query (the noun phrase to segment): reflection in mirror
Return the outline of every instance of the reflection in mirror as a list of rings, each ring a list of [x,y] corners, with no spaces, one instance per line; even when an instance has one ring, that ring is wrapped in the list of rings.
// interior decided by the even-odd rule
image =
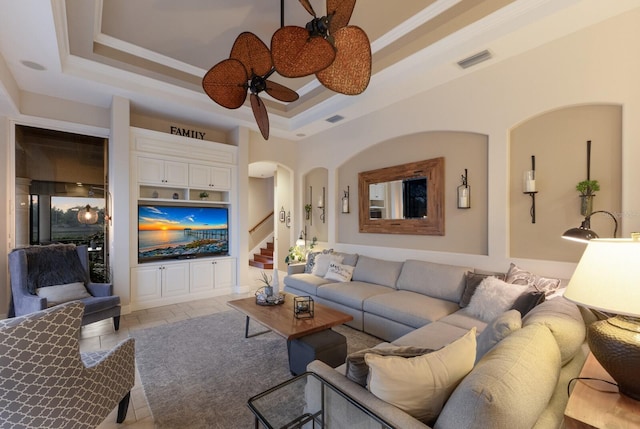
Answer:
[[[424,218],[427,216],[427,177],[419,177],[415,178],[378,183],[373,183],[369,185],[369,211],[370,219],[401,219]]]
[[[386,233],[420,235],[444,235],[444,157],[416,162],[359,173],[359,232]]]

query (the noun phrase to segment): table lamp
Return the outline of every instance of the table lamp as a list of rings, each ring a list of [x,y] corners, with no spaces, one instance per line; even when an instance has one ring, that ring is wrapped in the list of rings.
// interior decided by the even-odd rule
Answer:
[[[639,239],[594,239],[589,241],[564,294],[565,298],[577,304],[616,315],[610,318],[592,323],[587,329],[587,342],[594,356],[617,383],[620,393],[640,401],[640,318],[640,243]]]

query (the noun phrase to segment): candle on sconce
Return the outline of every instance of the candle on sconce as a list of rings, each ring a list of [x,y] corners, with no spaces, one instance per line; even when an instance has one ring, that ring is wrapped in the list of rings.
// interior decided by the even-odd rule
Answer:
[[[323,199],[319,199],[318,202],[318,208],[322,208],[324,207],[324,203]]]
[[[524,172],[524,182],[523,186],[524,188],[524,192],[527,193],[536,192],[535,170],[529,170]]]
[[[469,188],[467,187],[461,187],[458,194],[459,201],[458,202],[458,207],[461,208],[465,208],[469,207]]]

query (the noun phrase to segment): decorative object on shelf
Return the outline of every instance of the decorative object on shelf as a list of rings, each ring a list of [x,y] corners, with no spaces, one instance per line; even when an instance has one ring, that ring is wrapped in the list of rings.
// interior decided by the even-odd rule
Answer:
[[[286,213],[283,206],[282,206],[280,211],[279,214],[279,221],[281,222],[285,222],[286,218]]]
[[[295,318],[299,319],[314,318],[314,302],[311,296],[295,296],[293,306],[294,314]]]
[[[255,291],[256,300],[257,305],[275,305],[282,304],[285,299],[285,295],[279,292],[279,284],[277,270],[274,268],[274,276],[272,277],[268,275],[263,271],[259,280],[266,285]]]
[[[600,237],[591,229],[590,220],[593,215],[599,213],[603,213],[609,215],[614,221],[613,239],[617,237],[618,223],[616,217],[612,213],[602,210],[592,212],[584,219],[579,227],[569,229],[563,233],[562,238],[574,241],[583,242],[585,243],[591,240]]]
[[[535,166],[535,157],[533,154],[531,157],[531,163],[532,169],[524,172],[523,181],[523,193],[531,196],[532,201],[530,210],[530,214],[533,224],[537,223],[536,222],[535,209],[535,196],[537,193],[536,187]]]
[[[468,184],[468,170],[465,168],[464,173],[461,177],[462,184],[457,187],[457,207],[460,209],[466,209],[470,208],[470,187]]]
[[[151,195],[153,199],[154,198],[158,198],[159,195],[157,191],[155,190],[154,190]]]
[[[290,212],[287,212],[286,218],[286,222],[285,224],[287,228],[290,228],[291,226],[291,216]]]
[[[592,323],[588,328],[587,341],[594,356],[617,383],[620,393],[640,401],[640,372],[637,367],[640,360],[640,289],[636,286],[640,275],[640,240],[633,239],[596,239],[589,241],[564,294],[565,298],[583,306],[617,315],[610,318]]]
[[[199,193],[199,196],[201,200],[206,200],[209,196],[209,194],[205,191]]]
[[[322,190],[322,197],[318,202],[318,207],[320,210],[320,218],[324,224],[325,222],[325,215],[326,211],[325,206],[325,187],[323,187]]]
[[[342,204],[341,205],[341,209],[342,213],[346,214],[350,212],[349,203],[350,188],[351,187],[347,186],[347,190],[345,191],[343,196],[341,200]]]
[[[179,199],[179,195],[176,191],[174,194],[173,192],[172,198],[175,200]]]
[[[586,180],[580,182],[576,185],[576,189],[580,194],[581,203],[580,210],[581,215],[587,217],[593,212],[593,199],[595,196],[594,192],[600,191],[600,186],[598,180],[591,180],[590,175],[591,149],[591,140],[587,140],[587,176]]]

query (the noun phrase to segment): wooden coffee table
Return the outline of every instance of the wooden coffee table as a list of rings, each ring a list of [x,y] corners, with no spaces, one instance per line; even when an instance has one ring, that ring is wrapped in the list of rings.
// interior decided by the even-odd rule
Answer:
[[[300,319],[295,318],[293,308],[293,294],[286,294],[285,300],[282,304],[270,306],[264,306],[256,304],[255,297],[251,297],[229,301],[228,305],[246,315],[245,338],[251,337],[272,331],[289,340],[298,338],[326,330],[353,320],[353,316],[314,302],[314,318]],[[250,318],[266,327],[268,331],[259,332],[251,335],[248,334]]]

